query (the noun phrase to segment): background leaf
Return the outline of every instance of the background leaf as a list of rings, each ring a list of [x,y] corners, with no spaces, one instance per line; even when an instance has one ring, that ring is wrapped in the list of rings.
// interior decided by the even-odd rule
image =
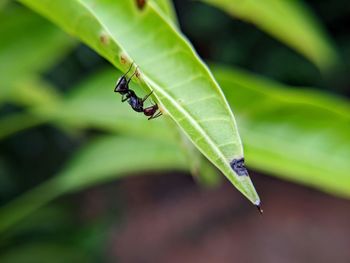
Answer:
[[[56,63],[58,59],[67,54],[74,44],[73,40],[53,26],[37,15],[19,6],[10,5],[1,13],[0,20],[0,34],[2,41],[0,43],[0,61],[7,61],[0,64],[0,76],[1,80],[0,87],[0,103],[5,100],[8,101],[20,97],[22,93],[29,89],[25,83],[27,79],[46,69]],[[46,95],[42,99],[47,99],[49,95],[46,88],[40,89],[41,86],[31,86],[30,88],[35,90],[37,97]],[[27,104],[24,96],[24,100],[20,101]],[[30,90],[27,94],[35,91]],[[15,88],[20,86],[21,90]]]
[[[56,176],[16,199],[4,207],[0,209],[0,232],[2,232],[37,209],[63,194],[81,190],[94,185],[139,172],[150,171],[175,170],[184,171],[188,169],[187,163],[182,153],[175,143],[149,139],[143,139],[135,137],[112,136],[100,138],[100,139],[83,148],[63,171]]]
[[[253,24],[302,54],[321,69],[326,70],[338,63],[338,56],[332,45],[332,43],[316,18],[301,1],[297,0],[290,1],[270,0],[247,0],[243,1],[237,0],[200,0],[219,8],[231,15]]]
[[[33,75],[33,76],[18,80],[11,84],[8,84],[12,87],[7,91],[6,100],[18,105],[25,106],[28,111],[24,111],[12,113],[5,116],[0,119],[0,140],[1,140],[22,130],[30,128],[44,123],[47,121],[44,117],[37,114],[30,114],[35,108],[47,105],[47,108],[55,107],[61,99],[60,95],[54,87],[45,81]]]
[[[8,4],[9,0],[0,0],[0,13],[2,10],[1,9],[3,8]]]
[[[344,197],[350,198],[350,178],[349,174],[350,166],[350,106],[348,102],[342,99],[328,96],[314,90],[308,89],[297,90],[287,86],[235,69],[213,67],[214,73],[227,97],[232,108],[238,117],[238,122],[241,128],[244,144],[247,154],[247,162],[248,166],[288,180],[315,187],[324,191]]]

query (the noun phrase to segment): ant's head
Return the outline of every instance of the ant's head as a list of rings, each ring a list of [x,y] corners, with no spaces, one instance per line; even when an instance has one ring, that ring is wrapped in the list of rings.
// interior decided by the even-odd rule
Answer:
[[[127,92],[129,90],[128,83],[128,82],[125,76],[121,76],[117,82],[116,86],[114,90],[114,92]]]
[[[131,75],[129,79],[126,78],[126,76],[131,69],[134,63],[134,61],[130,66],[129,70],[122,76],[118,79],[116,86],[114,90],[114,92],[117,92],[123,94],[127,94],[129,91],[129,84],[133,76],[136,74],[138,66],[137,68],[136,66],[135,72]]]

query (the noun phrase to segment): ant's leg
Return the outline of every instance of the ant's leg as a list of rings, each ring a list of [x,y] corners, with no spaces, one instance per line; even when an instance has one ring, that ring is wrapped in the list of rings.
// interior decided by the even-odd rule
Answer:
[[[145,102],[149,96],[153,93],[153,90],[141,100],[144,102]]]
[[[127,72],[123,74],[121,78],[125,77],[129,72],[131,69],[134,63],[133,61],[129,68]]]
[[[162,112],[160,110],[155,116],[154,118],[156,118],[162,116]]]
[[[152,115],[152,116],[147,119],[149,120],[154,119],[161,116],[162,114],[163,113],[159,111],[156,115]]]
[[[147,119],[149,120],[154,119],[161,116],[162,114],[163,113],[159,112],[155,115],[152,115],[152,116]]]
[[[124,98],[124,95],[122,95],[122,102],[123,102],[127,101],[130,97],[130,94],[126,94]]]
[[[138,66],[137,66],[134,72],[130,77],[127,82],[129,84],[132,78],[136,73],[138,68]]]

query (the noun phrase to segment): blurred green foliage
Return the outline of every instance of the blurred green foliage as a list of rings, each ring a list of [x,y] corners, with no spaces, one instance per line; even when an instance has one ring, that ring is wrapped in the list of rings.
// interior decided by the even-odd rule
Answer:
[[[0,162],[0,198],[3,206],[0,210],[0,262],[7,262],[92,262],[101,261],[102,246],[108,219],[108,215],[100,221],[77,228],[78,223],[71,218],[73,212],[61,198],[56,205],[50,205],[37,210],[55,198],[105,182],[147,171],[161,171],[172,170],[191,171],[200,180],[215,185],[219,179],[216,172],[191,144],[165,119],[149,122],[129,109],[128,105],[119,103],[120,97],[112,93],[113,86],[120,72],[105,67],[97,55],[81,46],[50,23],[17,4],[11,3],[0,12],[0,36],[7,41],[0,41],[0,103],[0,136],[1,141]],[[179,22],[202,56],[209,60],[229,64],[237,64],[289,83],[295,83],[301,87],[289,86],[231,67],[212,64],[211,68],[237,118],[245,149],[248,168],[313,187],[332,194],[348,198],[350,194],[349,160],[350,156],[350,107],[347,99],[339,96],[348,95],[349,78],[344,70],[330,71],[324,77],[310,64],[253,28],[237,21],[233,21],[213,8],[200,3],[187,3],[177,0]],[[323,61],[333,61],[333,56],[314,50],[311,42],[299,48],[284,38],[284,41],[299,52],[315,51],[307,56],[321,68]],[[299,11],[302,27],[306,34],[314,29],[314,24]],[[338,97],[305,87],[312,85],[330,91],[341,91]],[[340,54],[350,54],[345,48],[350,39],[342,39]],[[164,14],[171,16],[174,12],[167,1],[159,1],[165,3]],[[70,83],[68,92],[60,88],[60,77],[66,78],[64,83]],[[322,5],[320,13],[327,14],[329,8]],[[318,37],[312,39],[320,46],[325,45]],[[296,33],[291,29],[288,33],[294,39]],[[132,84],[134,89],[143,92],[136,84]],[[201,19],[193,19],[193,14],[197,14]],[[259,17],[247,11],[246,15]],[[30,131],[17,133],[33,127]],[[317,59],[317,54],[325,56]]]
[[[0,67],[1,86],[0,93],[0,102],[14,100],[19,103],[30,104],[43,102],[50,102],[51,97],[50,90],[46,87],[41,88],[42,85],[28,85],[36,75],[51,67],[67,54],[67,51],[73,47],[74,41],[57,28],[47,22],[42,18],[21,7],[11,5],[1,13],[0,18],[1,27],[0,28],[0,35],[5,41],[0,41],[0,58],[1,62]],[[26,97],[20,101],[21,95]]]
[[[280,40],[302,54],[314,63],[321,69],[326,71],[335,66],[338,62],[338,56],[326,34],[323,31],[317,20],[301,1],[297,0],[293,1],[265,0],[258,1],[252,0],[241,1],[225,0],[203,0],[203,2],[209,3],[220,8],[224,11],[243,20],[254,24],[258,27]]]
[[[259,170],[290,180],[316,187],[325,191],[345,197],[350,197],[350,178],[348,174],[350,166],[348,161],[350,156],[350,105],[344,98],[328,96],[315,90],[306,87],[301,90],[296,89],[238,70],[214,68],[214,73],[238,118],[238,123],[243,135],[247,159],[247,164]]]

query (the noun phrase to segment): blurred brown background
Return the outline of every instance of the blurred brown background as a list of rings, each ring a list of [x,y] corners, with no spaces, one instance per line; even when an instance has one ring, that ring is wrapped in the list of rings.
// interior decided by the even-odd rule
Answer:
[[[215,189],[200,189],[187,175],[175,174],[166,175],[150,175],[126,179],[117,186],[107,186],[89,190],[82,194],[83,205],[80,212],[91,221],[106,213],[106,189],[110,203],[117,199],[124,203],[124,212],[122,217],[109,234],[106,250],[110,262],[270,262],[350,262],[350,229],[348,225],[350,218],[350,203],[317,191],[257,174],[252,175],[263,201],[264,215],[262,216],[227,182]],[[119,189],[119,195],[115,195],[115,188]]]

